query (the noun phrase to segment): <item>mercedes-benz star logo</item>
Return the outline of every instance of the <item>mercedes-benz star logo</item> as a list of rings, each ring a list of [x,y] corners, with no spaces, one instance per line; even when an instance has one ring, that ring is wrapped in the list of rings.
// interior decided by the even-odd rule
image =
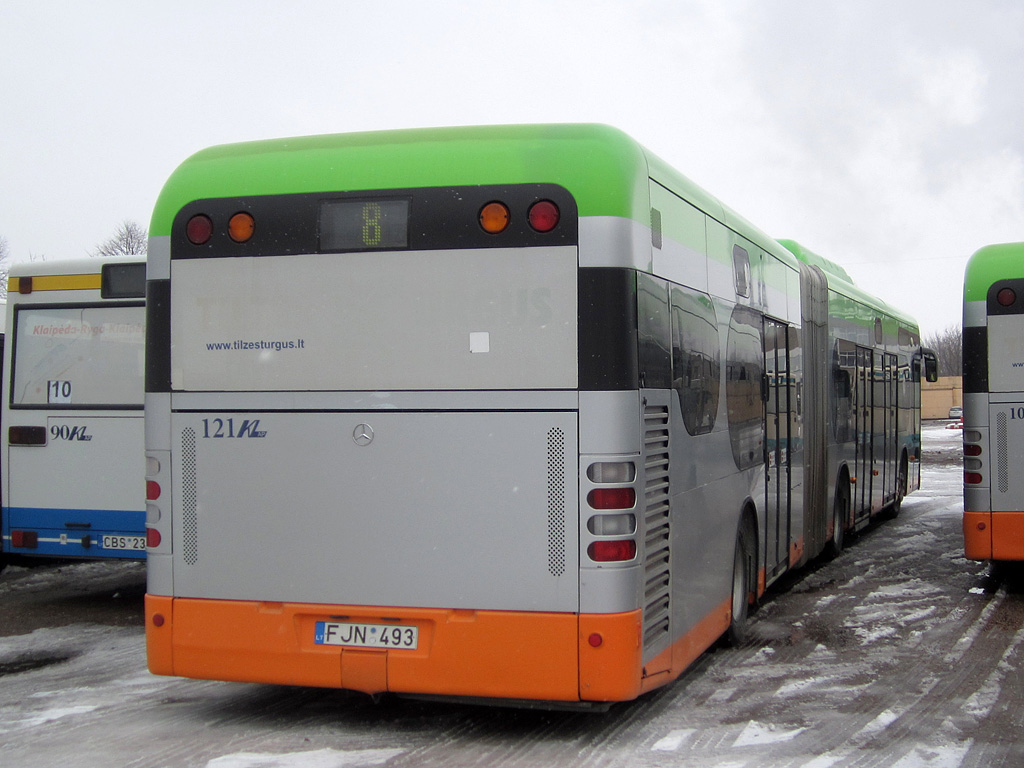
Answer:
[[[374,440],[374,432],[371,426],[365,423],[359,423],[354,429],[352,435],[353,441],[359,446],[367,446]]]

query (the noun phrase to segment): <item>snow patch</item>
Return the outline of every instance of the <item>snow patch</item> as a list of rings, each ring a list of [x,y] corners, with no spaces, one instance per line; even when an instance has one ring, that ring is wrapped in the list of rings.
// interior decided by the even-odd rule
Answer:
[[[658,740],[651,748],[652,751],[676,751],[696,730],[691,728],[689,729],[681,729],[672,731],[664,737]]]
[[[795,738],[807,728],[801,728],[786,730],[774,724],[765,724],[754,721],[750,721],[733,744],[734,747],[756,746],[789,741]]]
[[[900,715],[888,709],[879,714],[876,718],[869,723],[862,729],[861,733],[867,735],[871,735],[884,730],[890,725],[898,719]]]
[[[972,746],[973,740],[969,740],[963,744],[947,745],[935,748],[917,747],[894,764],[893,768],[959,768],[964,758]]]
[[[320,750],[283,754],[255,753],[238,753],[213,759],[207,763],[207,768],[344,768],[381,765],[406,751],[402,749],[374,749],[343,751],[326,748]]]
[[[78,705],[80,706],[58,707],[49,709],[12,722],[13,728],[1,728],[0,732],[5,732],[19,728],[30,728],[59,720],[69,716],[87,713],[97,709],[97,706],[89,705]]]

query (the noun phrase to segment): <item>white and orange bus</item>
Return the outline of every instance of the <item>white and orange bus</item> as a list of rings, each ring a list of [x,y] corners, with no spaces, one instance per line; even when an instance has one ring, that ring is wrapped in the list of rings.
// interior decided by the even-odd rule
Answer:
[[[920,341],[913,320],[859,291],[840,268],[795,245],[781,246],[619,131],[594,124],[417,130],[299,138],[215,147],[186,160],[167,182],[153,215],[149,248],[146,425],[149,502],[148,658],[155,674],[415,694],[603,706],[667,684],[722,635],[740,637],[749,606],[786,571],[842,546],[844,534],[899,503],[918,483]]]

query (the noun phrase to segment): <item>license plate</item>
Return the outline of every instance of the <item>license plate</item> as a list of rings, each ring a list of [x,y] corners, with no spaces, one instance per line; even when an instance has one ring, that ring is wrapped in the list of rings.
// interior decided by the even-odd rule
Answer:
[[[146,538],[143,536],[132,536],[104,535],[102,538],[102,548],[107,549],[143,551],[146,549]]]
[[[405,625],[388,625],[341,622],[316,622],[314,639],[316,644],[356,647],[412,650],[418,647],[418,627]]]

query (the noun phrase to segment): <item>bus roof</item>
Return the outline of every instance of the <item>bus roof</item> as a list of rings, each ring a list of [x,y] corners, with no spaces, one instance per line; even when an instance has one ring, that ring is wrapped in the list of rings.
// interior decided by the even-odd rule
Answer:
[[[356,191],[377,189],[527,183],[552,183],[562,185],[574,195],[580,216],[618,216],[650,225],[649,178],[653,178],[719,221],[787,262],[792,258],[770,238],[620,130],[601,124],[537,124],[413,129],[286,138],[215,146],[201,151],[184,161],[167,181],[157,201],[150,228],[151,236],[169,235],[174,216],[186,204],[196,199],[276,194]]]
[[[1024,277],[1024,242],[1015,242],[984,246],[976,251],[967,262],[964,278],[964,301],[983,301],[987,299],[988,290],[992,284],[999,280]]]
[[[796,256],[799,261],[820,268],[827,276],[829,288],[835,291],[896,319],[907,326],[916,329],[918,324],[914,318],[884,301],[860,289],[842,266],[817,254],[794,240],[788,239],[778,239],[779,243]]]
[[[131,256],[88,257],[30,262],[17,262],[11,265],[9,273],[11,277],[46,275],[89,274],[96,274],[100,273],[104,264],[117,263],[132,263],[145,262],[147,258],[143,255]]]

